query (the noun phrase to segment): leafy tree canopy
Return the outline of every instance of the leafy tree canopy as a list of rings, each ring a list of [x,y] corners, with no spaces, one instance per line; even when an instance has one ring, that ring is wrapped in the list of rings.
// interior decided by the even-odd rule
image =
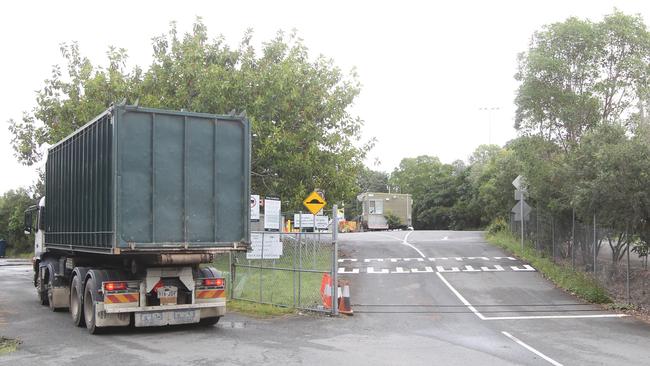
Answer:
[[[61,45],[61,51],[67,67],[54,66],[51,76],[37,95],[35,109],[30,113],[25,113],[21,120],[10,120],[9,124],[13,137],[12,143],[18,160],[24,164],[31,165],[42,159],[42,147],[59,141],[114,103],[126,99],[148,107],[225,114],[232,110],[245,111],[251,121],[253,134],[252,159],[252,191],[259,194],[279,196],[296,208],[309,191],[319,187],[332,203],[354,195],[356,186],[355,179],[362,166],[361,162],[373,144],[360,141],[363,121],[347,112],[360,90],[356,72],[346,75],[329,59],[322,56],[311,58],[307,48],[296,34],[279,32],[274,38],[264,42],[259,52],[252,46],[253,32],[248,30],[236,48],[229,47],[222,36],[209,40],[207,26],[198,18],[190,33],[179,35],[175,24],[170,25],[169,33],[153,38],[153,61],[149,67],[127,68],[127,50],[112,47],[107,51],[108,67],[94,66],[90,60],[82,55],[76,43]]]

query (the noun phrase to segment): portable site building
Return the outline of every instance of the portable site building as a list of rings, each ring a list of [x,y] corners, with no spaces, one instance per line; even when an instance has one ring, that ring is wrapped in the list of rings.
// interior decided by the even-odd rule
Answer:
[[[391,214],[396,216],[400,219],[401,227],[404,228],[412,226],[412,198],[410,194],[392,193],[366,192],[357,196],[357,200],[362,203],[362,209],[361,224],[364,229],[371,230],[388,230],[389,226],[385,215]]]

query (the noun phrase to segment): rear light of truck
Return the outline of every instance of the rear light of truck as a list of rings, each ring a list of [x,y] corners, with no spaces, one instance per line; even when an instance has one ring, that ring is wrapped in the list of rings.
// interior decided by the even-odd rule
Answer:
[[[112,281],[110,282],[104,282],[104,290],[107,291],[120,291],[127,290],[128,287],[127,282],[122,282]]]
[[[223,278],[204,278],[202,282],[203,286],[218,287],[223,287],[225,282]]]

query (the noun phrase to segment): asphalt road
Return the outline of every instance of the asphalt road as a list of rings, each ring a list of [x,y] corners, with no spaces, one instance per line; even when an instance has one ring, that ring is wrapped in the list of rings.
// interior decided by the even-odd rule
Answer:
[[[230,313],[215,327],[184,327],[145,329],[119,329],[104,335],[90,336],[82,329],[74,327],[67,312],[51,312],[37,303],[29,266],[0,262],[0,335],[20,339],[22,343],[18,351],[0,357],[0,364],[15,365],[47,364],[198,365],[226,364],[343,365],[650,365],[650,326],[630,317],[624,317],[581,302],[550,284],[532,268],[486,243],[479,232],[417,232],[346,233],[340,236],[340,276],[351,281],[354,316],[337,318],[301,315],[263,321]]]

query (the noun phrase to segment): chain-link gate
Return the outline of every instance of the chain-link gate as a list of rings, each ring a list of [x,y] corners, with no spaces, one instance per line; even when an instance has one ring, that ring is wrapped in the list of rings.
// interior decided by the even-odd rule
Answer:
[[[291,232],[259,231],[251,233],[252,251],[233,253],[231,257],[231,298],[236,299],[336,314],[336,301],[332,301],[330,306],[325,306],[323,297],[330,296],[335,299],[334,291],[337,286],[326,286],[330,293],[325,293],[324,279],[332,279],[332,283],[336,283],[337,262],[338,260],[336,251],[337,219],[335,214],[327,218],[327,222],[312,223],[299,223],[306,215],[300,213],[296,215],[283,215],[287,220],[291,220],[298,227]],[[293,217],[297,217],[296,223]]]

